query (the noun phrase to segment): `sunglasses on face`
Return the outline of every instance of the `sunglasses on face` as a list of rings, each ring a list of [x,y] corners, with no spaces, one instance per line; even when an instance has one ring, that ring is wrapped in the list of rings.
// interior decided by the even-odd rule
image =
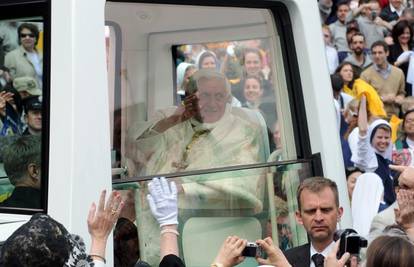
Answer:
[[[23,38],[28,37],[33,38],[36,36],[33,34],[20,34],[20,37]]]

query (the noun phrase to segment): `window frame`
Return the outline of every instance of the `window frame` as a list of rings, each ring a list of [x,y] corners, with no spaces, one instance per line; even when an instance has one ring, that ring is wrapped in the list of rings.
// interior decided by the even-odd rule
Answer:
[[[50,125],[49,121],[50,109],[50,57],[51,51],[50,47],[51,41],[51,0],[34,0],[30,1],[26,0],[5,0],[0,3],[0,7],[2,11],[0,14],[0,20],[15,20],[34,17],[42,17],[43,21],[43,27],[44,31],[43,36],[43,74],[42,101],[43,105],[42,110],[42,125],[41,148],[41,204],[43,208],[39,209],[35,209],[8,207],[0,207],[0,213],[31,215],[40,212],[47,213],[48,209],[49,173],[49,147]]]

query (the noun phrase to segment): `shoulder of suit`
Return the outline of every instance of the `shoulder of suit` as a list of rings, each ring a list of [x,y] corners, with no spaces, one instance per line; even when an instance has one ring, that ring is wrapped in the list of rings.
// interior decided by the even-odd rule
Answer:
[[[308,250],[310,251],[310,244],[308,243],[297,247],[292,248],[285,251],[284,252],[285,256],[287,256],[287,257],[296,255],[300,252]]]

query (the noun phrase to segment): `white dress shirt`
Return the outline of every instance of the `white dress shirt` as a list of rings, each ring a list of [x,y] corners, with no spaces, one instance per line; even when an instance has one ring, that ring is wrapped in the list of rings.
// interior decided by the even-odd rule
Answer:
[[[332,243],[325,248],[322,252],[319,252],[314,248],[312,243],[311,242],[310,251],[310,267],[315,267],[315,265],[313,261],[312,262],[312,257],[313,255],[318,253],[323,255],[325,258],[325,260],[327,256],[335,246],[335,242],[333,240]]]

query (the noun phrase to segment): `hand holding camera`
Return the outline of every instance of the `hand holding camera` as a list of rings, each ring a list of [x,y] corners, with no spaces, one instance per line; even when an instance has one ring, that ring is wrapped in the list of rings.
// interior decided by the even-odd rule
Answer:
[[[246,246],[247,245],[247,241],[239,238],[240,237],[234,236],[229,236],[223,243],[214,261],[215,263],[219,263],[223,265],[223,267],[229,267],[234,266],[240,263],[244,260],[245,256],[242,256],[242,252]]]
[[[262,250],[267,254],[267,259],[263,259],[263,252],[262,255],[257,257],[256,259],[259,264],[262,265],[282,266],[285,267],[291,266],[280,249],[278,247],[274,246],[273,241],[270,237],[268,237],[263,240],[258,240],[257,243]]]

